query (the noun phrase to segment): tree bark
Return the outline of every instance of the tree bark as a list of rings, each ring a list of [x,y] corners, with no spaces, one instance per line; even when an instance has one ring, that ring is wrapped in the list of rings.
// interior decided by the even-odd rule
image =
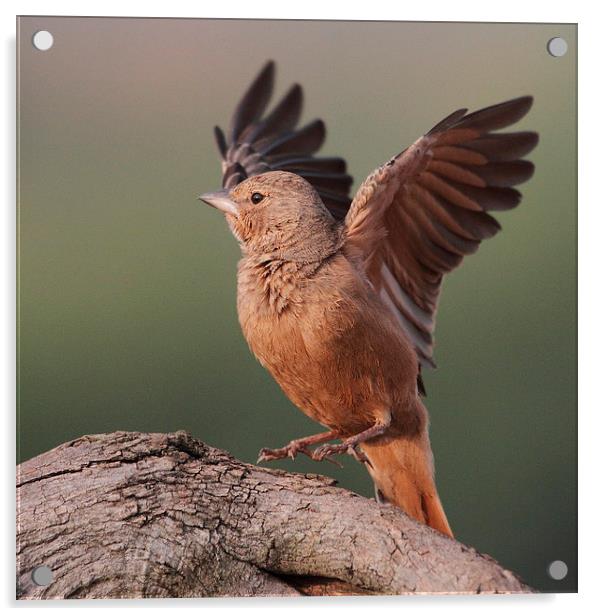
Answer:
[[[532,592],[519,578],[487,556],[414,521],[394,506],[382,505],[335,486],[335,480],[312,474],[297,474],[249,465],[184,433],[158,434],[118,432],[79,438],[21,464],[17,470],[17,597],[22,599],[235,596],[289,596],[315,594],[491,593]],[[45,587],[33,582],[32,571],[43,564],[52,569],[53,581]]]

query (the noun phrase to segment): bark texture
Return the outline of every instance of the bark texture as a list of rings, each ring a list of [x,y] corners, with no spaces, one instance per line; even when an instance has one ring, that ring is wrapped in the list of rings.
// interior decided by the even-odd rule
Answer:
[[[184,433],[158,434],[118,432],[79,438],[21,464],[17,470],[17,596],[22,599],[235,596],[294,596],[312,594],[494,593],[531,591],[518,577],[491,559],[418,523],[393,506],[384,506],[335,486],[335,481],[319,475],[297,474],[249,465]],[[42,587],[33,582],[32,571],[43,564],[51,568],[54,580]]]

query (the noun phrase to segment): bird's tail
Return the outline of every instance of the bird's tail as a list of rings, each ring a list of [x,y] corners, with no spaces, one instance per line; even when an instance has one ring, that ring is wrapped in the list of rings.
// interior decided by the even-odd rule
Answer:
[[[410,516],[451,537],[453,535],[438,495],[434,481],[432,455],[428,435],[424,433],[414,437],[394,437],[362,443],[362,449],[371,463],[367,467],[380,493],[385,501],[398,506]]]

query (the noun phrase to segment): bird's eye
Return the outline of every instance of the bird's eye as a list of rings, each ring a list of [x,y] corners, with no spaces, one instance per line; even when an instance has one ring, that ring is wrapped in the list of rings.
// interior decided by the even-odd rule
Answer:
[[[264,195],[260,193],[256,192],[252,194],[251,199],[251,200],[253,204],[257,204],[260,202],[264,199]]]

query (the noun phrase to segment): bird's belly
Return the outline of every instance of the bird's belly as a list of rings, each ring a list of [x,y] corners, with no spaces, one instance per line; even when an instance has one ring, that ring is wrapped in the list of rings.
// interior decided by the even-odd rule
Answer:
[[[269,371],[292,402],[314,420],[345,435],[355,434],[372,426],[383,410],[402,405],[404,375],[399,373],[403,349],[396,348],[397,340],[380,327],[370,332],[371,325],[360,318],[346,319],[330,310],[314,306],[305,313],[291,312],[274,319],[272,315],[256,311],[241,323],[250,348],[259,360]],[[388,360],[396,354],[395,366]],[[387,347],[387,356],[382,355],[382,347]]]
[[[368,428],[374,423],[374,417],[371,411],[375,401],[368,399],[374,395],[374,384],[367,382],[373,380],[367,372],[358,365],[352,367],[347,352],[338,345],[325,345],[320,353],[310,355],[302,345],[295,345],[294,338],[301,338],[300,332],[292,330],[273,346],[268,354],[256,353],[260,360],[270,372],[290,400],[312,419],[331,429],[336,429],[342,432],[353,434]]]

